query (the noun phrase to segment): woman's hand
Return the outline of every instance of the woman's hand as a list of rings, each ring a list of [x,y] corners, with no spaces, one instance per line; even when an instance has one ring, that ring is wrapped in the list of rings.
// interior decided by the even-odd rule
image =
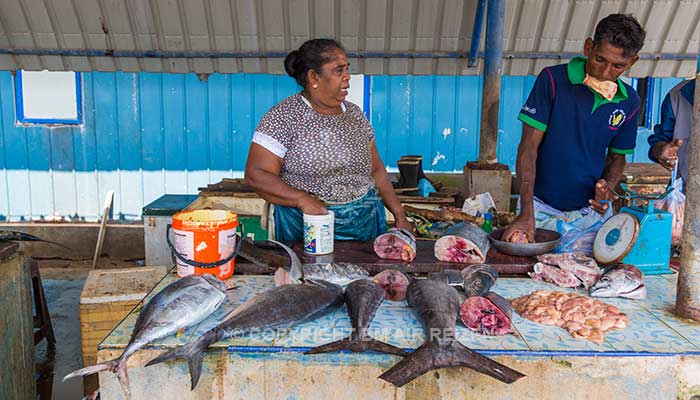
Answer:
[[[398,228],[402,228],[407,230],[412,233],[414,233],[414,229],[413,225],[409,222],[405,216],[402,216],[395,219],[395,226]]]
[[[328,210],[326,208],[324,203],[318,199],[306,193],[299,201],[297,206],[304,214],[311,215],[323,215],[328,214]]]

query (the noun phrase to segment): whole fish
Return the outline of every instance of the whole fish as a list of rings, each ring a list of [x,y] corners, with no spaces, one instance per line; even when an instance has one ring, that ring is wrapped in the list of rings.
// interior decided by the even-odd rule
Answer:
[[[632,299],[646,299],[647,291],[643,281],[643,274],[639,269],[632,265],[628,264],[618,264],[613,266],[606,268],[599,280],[592,286],[589,293],[594,297],[620,297]]]
[[[234,310],[227,316],[225,321],[205,333],[196,340],[160,355],[145,365],[149,366],[175,359],[187,359],[191,380],[191,389],[195,388],[200,378],[204,351],[211,345],[223,339],[241,335],[261,329],[288,328],[298,323],[316,318],[328,312],[343,302],[343,289],[337,285],[321,281],[316,282],[308,281],[303,283],[276,287],[256,295]]]
[[[226,287],[224,283],[213,275],[193,275],[178,280],[168,285],[149,300],[140,313],[133,329],[130,340],[122,354],[118,358],[75,371],[65,376],[63,380],[78,376],[83,376],[106,370],[116,373],[126,397],[130,397],[128,376],[126,362],[129,357],[144,346],[153,341],[167,336],[198,323],[210,315],[222,304],[226,297]]]
[[[493,377],[505,383],[511,383],[525,376],[524,375],[480,354],[476,353],[457,341],[455,337],[455,328],[457,316],[460,308],[459,295],[456,290],[445,283],[435,280],[415,280],[409,286],[407,292],[408,303],[423,324],[428,337],[427,341],[414,352],[399,362],[379,377],[384,380],[400,387],[428,371],[439,368],[448,367],[465,366],[479,372]]]
[[[367,329],[374,317],[377,310],[385,298],[385,291],[380,285],[369,279],[352,281],[345,290],[344,299],[347,306],[347,311],[350,318],[353,330],[349,337],[317,347],[306,352],[305,354],[314,354],[345,350],[356,352],[363,352],[369,350],[385,353],[406,356],[405,352],[399,348],[372,338],[367,334]]]
[[[466,264],[477,264],[484,263],[488,252],[490,248],[490,242],[486,233],[480,227],[468,222],[462,222],[455,225],[446,231],[445,235],[439,238],[434,245],[434,256],[440,261],[461,263]]]

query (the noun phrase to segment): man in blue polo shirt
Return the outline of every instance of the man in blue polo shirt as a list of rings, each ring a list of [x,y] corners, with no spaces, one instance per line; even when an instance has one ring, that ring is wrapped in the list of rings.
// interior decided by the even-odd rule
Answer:
[[[632,15],[611,14],[600,21],[596,27],[594,37],[585,39],[584,58],[578,57],[565,64],[544,68],[538,76],[528,99],[517,118],[524,123],[515,169],[520,182],[520,214],[515,222],[507,228],[503,238],[509,241],[534,241],[535,225],[552,229],[558,219],[572,221],[587,215],[593,210],[603,214],[609,205],[601,201],[614,198],[611,189],[616,185],[625,167],[625,155],[634,152],[637,130],[636,116],[640,103],[638,93],[618,78],[636,62],[645,37],[645,31]]]

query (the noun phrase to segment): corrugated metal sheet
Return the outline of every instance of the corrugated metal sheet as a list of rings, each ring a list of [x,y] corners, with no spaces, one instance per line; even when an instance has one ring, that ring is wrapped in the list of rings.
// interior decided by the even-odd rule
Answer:
[[[40,218],[56,215],[96,219],[108,190],[115,190],[114,214],[137,219],[144,205],[164,194],[197,193],[197,188],[225,177],[242,176],[250,141],[257,122],[270,107],[297,90],[296,84],[288,77],[265,74],[212,74],[205,83],[193,74],[99,72],[82,74],[84,99],[84,123],[80,126],[17,125],[15,115],[13,79],[11,72],[0,72],[0,219]],[[381,156],[387,166],[395,168],[397,159],[404,154],[423,154],[425,169],[444,172],[461,171],[465,163],[477,157],[482,78],[478,76],[376,76],[371,79],[371,118]],[[522,126],[516,116],[534,81],[534,77],[503,77],[499,129],[498,158],[513,169]],[[653,100],[654,120],[658,120],[661,99],[679,79],[656,79]],[[646,161],[648,129],[640,129],[636,152],[629,161]]]
[[[0,49],[24,49],[132,52],[119,57],[35,55],[0,55],[0,69],[38,69],[90,71],[217,72],[283,73],[281,56],[312,37],[338,37],[350,52],[386,53],[391,52],[439,52],[448,57],[447,52],[468,52],[477,0],[114,0],[0,0]],[[570,55],[581,51],[585,38],[592,34],[596,22],[609,13],[622,12],[634,14],[648,31],[646,44],[642,51],[648,56],[689,56],[684,60],[642,60],[631,70],[631,76],[690,76],[694,72],[699,36],[700,0],[664,0],[652,1],[630,0],[506,0],[505,51],[515,58],[506,60],[503,72],[507,75],[535,75],[542,67],[564,61],[549,58],[541,59],[542,53]],[[479,68],[467,69],[464,58],[393,58],[355,59],[352,73],[380,74],[455,75],[477,75]],[[179,58],[140,58],[127,56],[147,52],[178,52]],[[273,52],[276,58],[232,58],[238,52]],[[224,58],[183,58],[209,52],[230,54]]]

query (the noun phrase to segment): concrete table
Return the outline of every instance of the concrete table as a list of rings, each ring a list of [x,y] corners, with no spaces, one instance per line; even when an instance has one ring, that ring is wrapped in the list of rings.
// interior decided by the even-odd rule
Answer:
[[[557,327],[537,324],[514,315],[515,335],[492,337],[476,334],[458,324],[457,335],[459,342],[528,375],[516,383],[508,385],[465,368],[443,369],[429,372],[400,389],[376,378],[398,361],[399,357],[367,353],[363,354],[343,353],[307,356],[302,353],[312,347],[346,336],[351,330],[344,306],[314,321],[301,324],[287,332],[264,333],[221,341],[208,350],[199,386],[192,392],[186,363],[182,360],[145,368],[144,364],[166,349],[183,345],[213,326],[216,322],[208,320],[178,337],[169,337],[133,356],[128,362],[133,399],[307,399],[311,398],[338,399],[454,399],[477,398],[502,399],[531,398],[545,399],[630,398],[687,398],[700,392],[700,325],[679,320],[670,313],[675,294],[675,275],[647,277],[648,301],[612,299],[606,302],[616,305],[630,317],[630,324],[625,330],[610,332],[602,344],[572,338],[567,332]],[[386,302],[380,308],[369,332],[373,337],[411,351],[424,342],[423,329],[405,302]],[[271,276],[234,276],[238,285],[230,294],[230,302],[214,316],[220,317],[251,296],[272,286]],[[127,342],[136,317],[132,313],[99,346],[98,359],[105,360],[118,356]],[[502,278],[493,290],[510,299],[541,289],[568,291],[549,284],[522,278]],[[104,399],[122,399],[123,395],[115,376],[110,373],[100,373],[101,392]],[[156,291],[176,278],[169,276],[156,287]]]

